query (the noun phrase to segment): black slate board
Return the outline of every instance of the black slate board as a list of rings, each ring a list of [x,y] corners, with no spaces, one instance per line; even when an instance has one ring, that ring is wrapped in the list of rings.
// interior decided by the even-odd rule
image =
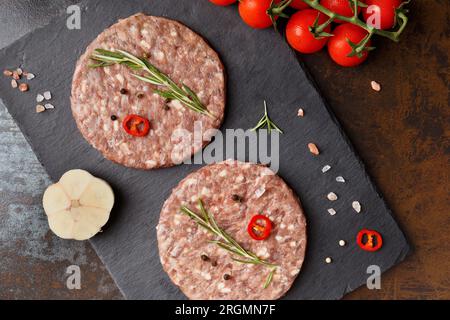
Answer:
[[[72,118],[69,101],[72,75],[76,61],[90,42],[103,30],[118,20],[139,12],[171,18],[184,23],[205,37],[220,54],[228,72],[228,108],[224,128],[251,128],[260,118],[263,100],[267,99],[274,119],[285,131],[280,142],[280,174],[300,196],[308,219],[309,242],[306,259],[301,273],[286,299],[338,299],[365,283],[368,276],[365,271],[369,265],[378,265],[383,272],[403,260],[410,250],[407,241],[395,222],[382,198],[375,188],[339,125],[281,37],[271,30],[251,30],[240,21],[235,7],[216,7],[203,0],[180,1],[174,0],[95,1],[89,0],[82,4],[82,29],[70,31],[66,27],[66,16],[59,17],[46,27],[34,31],[0,52],[0,67],[11,68],[20,65],[39,76],[31,84],[31,92],[22,94],[11,89],[9,80],[0,78],[0,97],[19,126],[52,179],[56,181],[65,171],[75,168],[85,169],[110,182],[115,190],[117,201],[111,220],[104,232],[91,241],[93,246],[110,271],[125,296],[130,299],[184,299],[183,295],[170,281],[163,271],[159,261],[155,229],[162,204],[178,181],[199,167],[187,165],[174,168],[147,172],[125,168],[107,161],[82,138]],[[355,244],[356,233],[363,228],[373,228],[383,233],[385,245],[379,253],[368,253],[361,250]],[[53,91],[56,110],[42,114],[34,113],[36,93],[48,90]],[[331,206],[325,196],[331,191],[336,192],[340,198],[333,206],[339,213],[332,218],[326,211]],[[305,145],[312,141],[318,144],[322,152],[321,157],[313,158]],[[351,208],[352,200],[360,200],[364,212],[358,215]],[[300,120],[295,116],[300,105],[305,109],[306,117]],[[321,174],[321,169],[326,163],[334,167],[327,175]],[[347,180],[346,184],[337,184],[334,178],[342,174]],[[340,239],[346,240],[348,244],[344,249],[337,246]],[[323,260],[330,255],[334,263],[326,265]]]

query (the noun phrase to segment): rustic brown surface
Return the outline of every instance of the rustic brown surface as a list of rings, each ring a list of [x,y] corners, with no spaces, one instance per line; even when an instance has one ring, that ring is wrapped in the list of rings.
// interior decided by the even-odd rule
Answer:
[[[88,242],[73,242],[60,240],[49,231],[47,221],[41,205],[41,198],[46,186],[50,184],[50,180],[42,167],[37,160],[23,136],[11,119],[4,106],[0,104],[0,260],[0,299],[101,299],[120,298],[121,296],[109,275]],[[81,269],[81,290],[69,291],[66,286],[66,268],[72,265],[78,265]]]
[[[41,197],[50,180],[17,127],[0,101],[0,299],[122,299],[121,295],[105,268],[88,242],[74,242],[60,240],[49,231],[47,222],[41,206]],[[0,47],[6,46],[36,26],[45,24],[56,14],[78,0],[42,1],[38,4],[33,0],[2,0],[0,10]],[[68,290],[66,286],[66,268],[72,265],[78,265],[81,270],[81,290]]]
[[[414,252],[404,263],[385,274],[382,279],[382,291],[372,291],[362,288],[347,297],[351,299],[450,299],[450,219],[449,174],[450,155],[449,61],[450,41],[450,4],[448,0],[415,0],[411,6],[411,23],[399,44],[376,39],[377,50],[366,64],[356,69],[345,69],[335,66],[328,58],[326,52],[300,58],[304,62],[352,141],[414,247]],[[5,109],[0,106],[0,299],[68,298],[113,299],[122,297],[89,244],[60,241],[48,232],[40,204],[41,193],[49,182],[47,177]],[[68,291],[65,286],[65,269],[72,264],[80,264],[82,271],[82,291]],[[380,82],[384,89],[379,93],[374,92],[369,85],[372,80]]]
[[[450,299],[450,235],[448,231],[450,226],[450,172],[449,168],[450,160],[449,58],[450,44],[450,2],[446,0],[437,1],[419,0],[411,4],[411,23],[399,44],[378,38],[375,43],[378,48],[367,63],[359,68],[347,70],[336,67],[327,59],[326,53],[302,58],[364,161],[368,170],[395,214],[396,219],[403,228],[413,246],[414,252],[405,262],[384,275],[382,279],[382,290],[374,292],[362,288],[347,297],[351,299]],[[373,92],[369,83],[373,80],[379,81],[384,89],[379,93]]]

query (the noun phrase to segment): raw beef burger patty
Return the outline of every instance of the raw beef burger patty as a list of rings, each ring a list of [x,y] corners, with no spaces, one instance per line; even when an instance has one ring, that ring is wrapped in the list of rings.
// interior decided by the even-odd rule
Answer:
[[[172,280],[189,299],[236,300],[279,299],[289,290],[300,271],[304,259],[306,244],[306,223],[301,206],[297,197],[281,178],[264,166],[233,161],[227,161],[219,164],[207,166],[188,176],[173,190],[172,194],[163,206],[157,231],[160,258],[164,269]],[[198,213],[198,198],[203,201],[205,208],[217,221],[218,225],[246,249],[254,253],[259,257],[279,266],[268,289],[263,288],[270,272],[267,266],[243,264],[233,261],[230,253],[209,242],[215,238],[179,210],[182,204]],[[270,218],[273,224],[273,228],[269,238],[262,241],[253,240],[247,232],[247,227],[252,217],[258,214],[262,214]],[[209,257],[208,261],[202,260],[202,255]],[[231,275],[229,280],[224,280],[224,275]],[[236,201],[234,195],[241,197],[241,201]]]
[[[138,14],[119,22],[101,33],[78,61],[73,80],[71,100],[73,114],[79,129],[88,142],[102,153],[106,158],[129,167],[144,169],[150,169],[173,166],[190,157],[207,145],[214,129],[218,129],[223,121],[225,105],[225,79],[223,66],[218,56],[201,37],[180,23],[163,18]],[[117,65],[95,69],[88,67],[93,62],[89,59],[96,49],[123,50],[139,57],[148,57],[149,61],[167,75],[179,85],[184,84],[191,88],[214,117],[209,117],[190,110],[177,101],[167,101],[152,92],[157,87],[132,77],[133,72],[128,67]],[[123,120],[131,113],[150,119],[151,128],[148,136],[141,138],[128,135],[122,127]],[[201,123],[204,132],[208,129],[211,134],[202,141],[196,143],[180,138],[193,137],[195,121]],[[177,129],[187,130],[184,134]],[[112,120],[112,116],[116,116],[117,120]]]

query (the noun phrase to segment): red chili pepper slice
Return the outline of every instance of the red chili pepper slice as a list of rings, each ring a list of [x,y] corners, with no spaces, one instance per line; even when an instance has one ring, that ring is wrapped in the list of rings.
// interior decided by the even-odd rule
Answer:
[[[131,135],[137,137],[143,137],[147,136],[150,130],[150,124],[149,120],[140,116],[136,115],[129,115],[124,119],[123,123],[123,127],[126,132]]]
[[[272,228],[272,223],[269,218],[263,215],[255,215],[251,220],[248,226],[247,230],[249,234],[254,240],[258,240],[259,241],[267,239],[270,235]],[[263,222],[263,224],[260,223]]]
[[[360,248],[366,251],[373,252],[377,251],[381,248],[383,244],[383,240],[381,235],[379,232],[371,230],[364,229],[359,232],[357,236],[357,243]]]

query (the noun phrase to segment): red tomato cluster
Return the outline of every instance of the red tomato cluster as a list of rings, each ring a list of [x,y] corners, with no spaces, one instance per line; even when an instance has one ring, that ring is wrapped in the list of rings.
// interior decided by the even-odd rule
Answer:
[[[238,1],[236,0],[211,0],[209,1],[217,5],[221,6],[225,6],[230,5]]]
[[[330,57],[338,64],[345,67],[352,67],[361,64],[368,58],[369,52],[365,50],[359,55],[351,55],[353,50],[350,42],[357,45],[367,36],[368,32],[360,27],[350,23],[338,20],[332,22],[335,26],[333,30],[331,24],[321,31],[325,34],[331,34],[332,36],[315,37],[310,29],[318,19],[318,26],[329,20],[328,16],[312,8],[302,0],[292,0],[289,5],[298,11],[291,16],[286,27],[286,34],[287,40],[291,46],[300,53],[309,54],[321,51],[327,44]],[[262,29],[270,27],[283,13],[279,9],[287,0],[239,0],[239,13],[243,21],[253,28]],[[403,0],[358,0],[368,6],[358,9],[358,14],[362,13],[365,22],[371,26],[384,30],[392,29],[396,22],[396,10],[402,4]],[[353,17],[353,10],[349,0],[319,0],[322,6],[342,16]],[[237,0],[208,0],[216,5],[225,6],[238,2]],[[370,48],[370,40],[365,46]]]
[[[335,28],[333,32],[334,36],[329,38],[328,45],[328,50],[329,54],[333,61],[342,66],[347,67],[351,67],[356,66],[364,62],[368,57],[370,51],[362,50],[362,56],[350,56],[352,49],[348,41],[357,44],[361,41],[367,36],[368,32],[365,30],[355,25],[348,23],[343,23]],[[371,43],[370,40],[366,46],[370,47]]]
[[[396,18],[395,10],[401,5],[404,0],[366,0],[364,1],[367,6],[363,11],[363,16],[365,21],[371,24],[370,17],[374,15],[374,13],[378,13],[380,19],[378,27],[375,22],[374,27],[384,30],[392,29],[395,25],[395,16]]]
[[[298,10],[306,9],[310,7],[307,4],[301,0],[293,0],[290,5],[292,7]]]
[[[320,39],[316,39],[309,29],[314,23],[318,16],[318,23],[323,25],[327,20],[327,16],[324,15],[313,9],[306,9],[296,12],[290,19],[286,28],[286,36],[289,43],[294,49],[302,53],[309,54],[320,51],[327,43],[329,37],[324,37]],[[324,31],[328,33],[331,32],[331,27],[329,25]]]
[[[259,29],[263,29],[269,27],[273,24],[271,17],[268,15],[267,11],[273,3],[277,4],[282,0],[276,0],[272,2],[272,0],[245,0],[239,2],[239,13],[244,22],[253,28]],[[275,19],[279,18],[276,15],[274,18]]]

